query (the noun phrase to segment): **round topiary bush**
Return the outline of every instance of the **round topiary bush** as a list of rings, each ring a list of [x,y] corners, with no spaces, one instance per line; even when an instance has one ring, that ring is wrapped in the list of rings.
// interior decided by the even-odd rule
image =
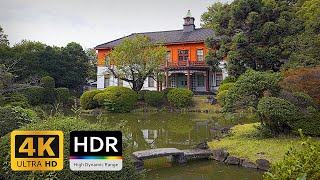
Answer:
[[[291,127],[290,126],[297,118],[297,113],[298,111],[296,107],[291,103],[283,99],[275,97],[263,97],[259,102],[257,108],[258,115],[262,125],[266,127],[274,134],[287,133],[291,131]]]
[[[55,81],[52,77],[48,76],[44,76],[46,77],[41,78],[40,83],[41,86],[45,88],[49,88],[51,89],[55,88]]]
[[[100,93],[99,93],[94,96],[93,100],[97,102],[99,106],[103,106],[105,102],[105,101],[109,96],[109,94],[104,92]]]
[[[165,98],[167,99],[167,96],[169,92],[173,89],[175,88],[167,88],[163,90],[162,89],[162,93],[163,93]]]
[[[63,87],[59,88],[55,88],[56,100],[59,102],[63,103],[67,103],[70,97],[70,92],[68,88],[64,88]]]
[[[138,100],[144,101],[145,99],[145,95],[148,91],[149,93],[149,90],[140,90],[142,91],[138,91]]]
[[[105,99],[103,103],[103,105],[108,111],[113,112],[130,112],[134,107],[137,103],[138,99],[138,96],[136,92],[129,88],[118,86],[111,86],[104,90],[103,97],[104,95]]]
[[[234,87],[234,84],[236,83],[226,83],[222,85],[221,84],[218,90],[218,93],[225,90],[229,90],[230,88]]]
[[[147,91],[149,92],[145,92],[144,98],[147,105],[151,106],[158,107],[162,105],[165,99],[164,98],[164,94],[162,92],[154,91]]]
[[[233,76],[228,76],[221,82],[220,86],[226,83],[233,83],[237,81],[237,78]]]
[[[29,109],[24,109],[18,106],[14,107],[6,106],[8,107],[0,107],[0,125],[1,123],[0,130],[0,137],[8,133],[25,125],[32,122],[37,120],[37,117],[35,112]]]
[[[220,105],[224,105],[225,104],[225,100],[226,94],[230,91],[226,90],[222,90],[224,91],[220,91],[217,95],[217,100]]]
[[[170,90],[167,96],[168,100],[168,101],[170,104],[171,105],[178,108],[182,108],[187,107],[191,105],[192,101],[193,92],[190,90],[182,88],[175,88],[171,90]]]
[[[82,109],[94,109],[94,108],[98,107],[98,102],[93,99],[96,94],[104,92],[101,90],[89,90],[91,91],[87,91],[82,94],[80,98],[80,104]]]

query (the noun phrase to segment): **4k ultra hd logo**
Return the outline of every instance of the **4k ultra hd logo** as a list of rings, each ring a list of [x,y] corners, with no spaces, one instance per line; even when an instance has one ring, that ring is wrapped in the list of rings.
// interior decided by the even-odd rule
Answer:
[[[70,134],[70,158],[69,156],[70,164],[70,169],[74,171],[118,171],[122,169],[122,133],[119,131],[72,131]]]
[[[12,170],[17,171],[23,171],[46,170],[63,170],[63,133],[60,131],[13,131],[11,134],[11,166]]]

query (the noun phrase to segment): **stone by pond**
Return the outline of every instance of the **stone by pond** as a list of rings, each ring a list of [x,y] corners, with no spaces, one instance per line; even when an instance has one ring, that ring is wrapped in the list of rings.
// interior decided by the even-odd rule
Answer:
[[[102,126],[105,125],[111,126],[121,124],[123,135],[130,140],[128,146],[125,150],[129,155],[133,152],[156,148],[176,148],[180,150],[192,149],[200,143],[206,141],[211,141],[224,134],[227,129],[234,125],[242,123],[252,123],[257,121],[253,118],[249,117],[245,114],[230,114],[224,115],[217,113],[188,113],[166,112],[136,112],[132,113],[114,114],[92,115],[84,115],[83,117],[91,121],[101,123]],[[235,166],[230,166],[212,161],[204,162],[200,161],[192,162],[182,166],[172,164],[168,158],[164,157],[144,161],[144,167],[147,171],[146,175],[148,180],[152,177],[157,177],[161,179],[186,179],[190,178],[207,179],[203,177],[214,177],[213,174],[217,173],[217,179],[230,179],[233,177],[240,177],[239,179],[262,179],[262,172],[257,171]],[[172,177],[168,176],[164,178],[165,174],[171,174]],[[196,174],[188,174],[189,170]]]

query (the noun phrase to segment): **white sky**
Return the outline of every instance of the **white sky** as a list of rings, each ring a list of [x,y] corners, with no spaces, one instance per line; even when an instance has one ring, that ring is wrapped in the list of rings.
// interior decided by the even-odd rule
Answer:
[[[110,41],[133,33],[142,32],[182,29],[183,19],[189,9],[195,18],[196,27],[200,27],[200,17],[202,13],[206,11],[208,7],[219,0],[0,0],[0,25],[8,36],[11,46],[19,42],[24,39],[42,42],[49,45],[64,46],[71,41],[79,43],[85,48],[95,47],[96,45]],[[220,0],[220,2],[227,2],[232,0]]]

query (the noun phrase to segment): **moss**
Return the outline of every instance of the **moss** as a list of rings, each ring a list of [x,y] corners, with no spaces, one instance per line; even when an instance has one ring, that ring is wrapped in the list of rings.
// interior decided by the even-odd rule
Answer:
[[[300,148],[299,144],[300,138],[298,137],[291,137],[287,136],[272,138],[267,138],[263,139],[258,137],[258,130],[254,127],[259,125],[259,123],[255,123],[251,124],[239,125],[233,127],[231,131],[230,136],[220,140],[221,141],[208,142],[210,149],[224,149],[232,155],[237,157],[244,158],[254,161],[260,158],[264,158],[269,160],[272,163],[278,162],[282,160],[285,154],[289,149],[292,145],[298,149]]]

